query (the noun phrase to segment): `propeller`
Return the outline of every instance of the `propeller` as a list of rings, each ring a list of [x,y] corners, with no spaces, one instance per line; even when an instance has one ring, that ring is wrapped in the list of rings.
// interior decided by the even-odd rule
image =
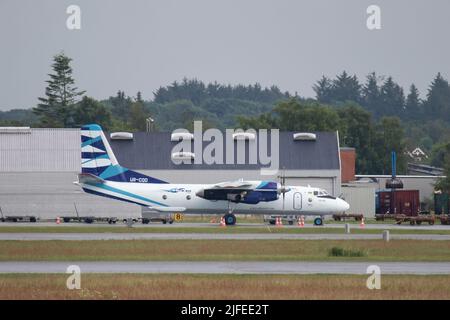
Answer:
[[[283,212],[285,208],[285,193],[288,191],[285,185],[286,178],[285,174],[285,170],[283,167],[282,173],[279,177],[280,179],[280,188],[279,192],[281,193],[283,198],[282,206]]]

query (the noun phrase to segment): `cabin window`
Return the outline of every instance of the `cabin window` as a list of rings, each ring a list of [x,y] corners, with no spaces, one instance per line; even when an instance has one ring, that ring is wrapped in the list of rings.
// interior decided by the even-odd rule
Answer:
[[[190,194],[189,196],[188,194],[186,197],[187,200],[190,200],[191,198]]]
[[[165,201],[167,199],[167,195],[163,195],[162,197]]]

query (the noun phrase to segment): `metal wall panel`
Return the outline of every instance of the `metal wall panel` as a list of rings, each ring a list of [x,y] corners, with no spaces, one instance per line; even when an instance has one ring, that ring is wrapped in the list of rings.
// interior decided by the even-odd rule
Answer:
[[[342,197],[349,203],[350,209],[345,213],[358,214],[362,214],[366,217],[375,217],[375,187],[371,186],[345,186],[345,185],[341,187]]]
[[[80,146],[80,133],[79,129],[32,129],[30,134],[0,134],[0,172],[7,172],[56,171],[79,171],[81,159]]]
[[[120,217],[136,217],[140,216],[140,206],[84,193],[79,186],[72,184],[76,179],[76,172],[50,172],[44,173],[40,172],[16,173],[0,173],[0,207],[5,215],[34,215],[44,219],[67,215],[76,216],[75,204],[78,211],[81,216],[90,216],[107,217],[111,216]]]

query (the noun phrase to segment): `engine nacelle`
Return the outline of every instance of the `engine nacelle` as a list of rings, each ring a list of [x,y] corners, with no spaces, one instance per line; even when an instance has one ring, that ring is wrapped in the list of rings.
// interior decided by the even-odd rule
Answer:
[[[229,200],[233,202],[241,202],[242,198],[243,200],[243,195],[241,194],[227,194],[227,200]]]

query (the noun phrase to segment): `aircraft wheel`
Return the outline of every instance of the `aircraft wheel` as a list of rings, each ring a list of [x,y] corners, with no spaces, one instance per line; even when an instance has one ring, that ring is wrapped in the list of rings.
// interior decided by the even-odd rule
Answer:
[[[234,214],[226,214],[224,217],[226,225],[235,225],[236,223],[236,218]]]
[[[323,224],[323,219],[320,217],[318,217],[314,219],[314,225],[317,226],[322,226]]]

